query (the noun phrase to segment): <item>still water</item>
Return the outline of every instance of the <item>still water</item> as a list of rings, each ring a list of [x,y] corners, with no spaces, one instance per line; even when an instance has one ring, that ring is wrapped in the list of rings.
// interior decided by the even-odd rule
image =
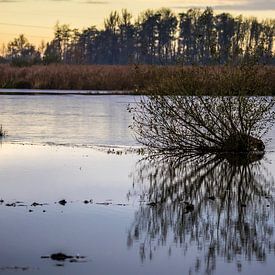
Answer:
[[[136,97],[124,96],[43,96],[1,95],[0,100],[0,122],[9,134],[0,147],[0,234],[0,273],[5,274],[177,274],[275,274],[275,241],[274,164],[275,156],[272,150],[274,141],[269,144],[268,151],[264,157],[260,156],[248,163],[243,163],[230,159],[220,159],[214,156],[159,159],[148,160],[128,149],[137,145],[128,127],[132,120],[127,110],[127,105],[136,101]],[[58,261],[46,257],[60,252],[75,258]],[[108,147],[115,148],[114,153],[108,153]]]
[[[128,104],[135,102],[137,98],[130,96],[83,96],[77,95],[55,96],[41,95],[35,96],[17,95],[0,95],[0,122],[8,132],[7,141],[21,143],[33,143],[76,145],[132,145],[136,144],[134,139],[128,127],[131,123],[131,117],[127,110]]]

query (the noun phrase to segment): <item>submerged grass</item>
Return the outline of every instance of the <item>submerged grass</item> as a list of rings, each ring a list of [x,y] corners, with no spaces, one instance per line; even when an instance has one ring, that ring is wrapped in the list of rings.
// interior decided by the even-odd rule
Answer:
[[[0,125],[0,138],[7,136],[6,135],[6,130],[5,132],[2,126],[3,125]]]
[[[156,94],[199,95],[201,94],[214,95],[235,95],[240,93],[247,95],[275,95],[275,67],[269,66],[209,66],[205,67],[197,66],[160,66],[138,65],[117,66],[107,65],[65,65],[59,64],[46,66],[40,65],[20,68],[7,65],[0,65],[0,88],[31,89],[79,90],[111,90],[130,91],[134,94]]]

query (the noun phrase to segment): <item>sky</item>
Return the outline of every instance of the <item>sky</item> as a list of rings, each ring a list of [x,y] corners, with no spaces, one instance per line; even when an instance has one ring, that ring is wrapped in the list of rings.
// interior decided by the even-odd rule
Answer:
[[[48,41],[52,39],[53,35],[53,27],[58,22],[61,24],[68,24],[73,28],[77,28],[81,29],[90,26],[95,25],[100,28],[103,24],[104,19],[111,11],[126,8],[135,16],[142,11],[149,9],[156,9],[164,7],[170,8],[177,13],[193,7],[205,8],[207,6],[213,7],[217,12],[222,11],[230,12],[235,15],[242,14],[246,16],[255,16],[261,19],[266,18],[275,18],[275,0],[149,0],[61,0],[0,0],[0,45],[5,44],[21,33],[25,34],[29,41],[37,45],[43,40]]]

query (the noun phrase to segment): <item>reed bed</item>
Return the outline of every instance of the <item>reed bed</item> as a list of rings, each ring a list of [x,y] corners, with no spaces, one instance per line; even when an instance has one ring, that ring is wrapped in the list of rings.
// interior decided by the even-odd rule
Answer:
[[[61,64],[53,65],[37,65],[29,67],[14,67],[3,63],[0,67],[0,88],[30,89],[69,90],[104,90],[108,91],[113,90],[126,91],[136,94],[150,94],[154,93],[163,94],[175,94],[194,95],[199,94],[222,95],[228,94],[269,95],[275,95],[275,67],[269,66],[209,66],[205,67],[195,66],[160,66],[138,65],[117,66],[107,65],[65,65]]]

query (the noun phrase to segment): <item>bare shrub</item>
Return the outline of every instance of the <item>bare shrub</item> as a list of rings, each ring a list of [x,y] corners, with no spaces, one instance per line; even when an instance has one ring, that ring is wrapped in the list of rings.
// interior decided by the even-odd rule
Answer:
[[[213,96],[184,96],[170,95],[165,96],[153,95],[155,96],[144,97],[134,106],[129,109],[133,116],[133,123],[132,128],[136,135],[137,140],[151,150],[158,152],[179,152],[184,153],[192,151],[200,153],[207,152],[240,152],[263,151],[265,146],[262,140],[263,137],[274,123],[275,115],[274,107],[275,102],[273,97],[252,97],[238,96],[234,97],[230,96],[219,97]]]

